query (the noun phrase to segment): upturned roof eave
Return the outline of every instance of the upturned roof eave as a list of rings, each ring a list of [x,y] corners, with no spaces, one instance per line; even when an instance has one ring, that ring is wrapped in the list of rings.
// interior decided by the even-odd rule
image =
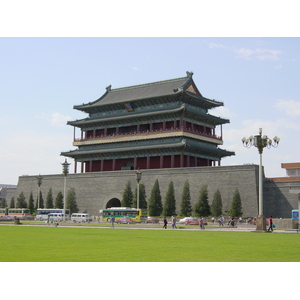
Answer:
[[[180,107],[175,109],[169,110],[165,110],[157,112],[157,111],[146,113],[140,112],[133,114],[135,113],[129,114],[131,115],[123,116],[109,117],[101,119],[97,118],[94,119],[88,118],[73,121],[69,121],[68,120],[67,125],[76,126],[81,127],[79,126],[83,125],[102,122],[109,121],[114,121],[128,119],[135,117],[149,116],[160,115],[163,113],[168,114],[176,113],[182,111],[186,109],[188,111],[192,113],[194,113],[195,112],[189,110],[188,107],[182,106]],[[220,124],[223,124],[230,123],[229,119],[224,119],[220,117],[214,116],[210,114],[200,114],[201,117],[205,118],[205,117],[216,122]]]
[[[105,98],[109,93],[113,93],[131,90],[134,90],[140,88],[144,88],[164,84],[175,82],[181,82],[181,83],[178,87],[177,85],[177,90],[175,93],[174,89],[172,92],[161,94],[155,97],[162,97],[173,96],[182,92],[184,86],[186,86],[192,79],[192,77],[188,76],[187,77],[183,77],[167,80],[160,81],[149,83],[124,87],[113,89],[111,89],[107,88],[107,90],[101,97],[96,100],[95,101],[80,105],[74,105],[73,108],[78,110],[85,111],[85,112],[92,108],[100,106],[119,104],[143,100],[151,99],[154,97],[148,96],[150,97],[145,97],[129,99],[115,103],[116,102],[101,104],[102,103],[96,104]]]

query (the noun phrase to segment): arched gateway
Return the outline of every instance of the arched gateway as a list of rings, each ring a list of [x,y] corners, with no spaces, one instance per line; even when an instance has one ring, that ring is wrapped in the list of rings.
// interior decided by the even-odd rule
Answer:
[[[107,203],[105,208],[117,207],[121,207],[121,201],[117,198],[111,198]]]

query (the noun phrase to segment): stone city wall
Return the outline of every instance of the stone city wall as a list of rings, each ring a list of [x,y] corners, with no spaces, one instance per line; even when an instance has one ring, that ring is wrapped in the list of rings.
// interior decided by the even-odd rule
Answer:
[[[145,184],[147,200],[149,199],[155,180],[158,179],[163,203],[168,187],[169,183],[172,179],[174,183],[177,210],[179,213],[182,193],[184,183],[187,179],[190,184],[190,190],[192,207],[197,202],[202,185],[208,185],[209,203],[211,204],[216,190],[219,189],[221,194],[223,206],[223,213],[230,209],[230,205],[236,188],[238,188],[242,199],[242,209],[245,216],[257,216],[258,188],[258,165],[243,165],[241,166],[206,167],[142,170],[142,179],[140,183]],[[85,211],[93,215],[98,215],[100,209],[104,209],[110,199],[116,198],[122,201],[122,196],[126,183],[130,180],[133,193],[137,184],[134,170],[130,170],[122,171],[100,172],[69,174],[67,177],[67,190],[75,187],[78,207],[80,211]],[[17,198],[22,191],[24,193],[27,202],[32,191],[35,201],[37,198],[38,189],[36,176],[20,176],[17,188],[8,193],[6,202],[10,202],[11,196]],[[41,189],[45,203],[48,191],[51,187],[54,199],[60,190],[63,194],[64,182],[64,174],[46,175],[42,174],[43,178]]]

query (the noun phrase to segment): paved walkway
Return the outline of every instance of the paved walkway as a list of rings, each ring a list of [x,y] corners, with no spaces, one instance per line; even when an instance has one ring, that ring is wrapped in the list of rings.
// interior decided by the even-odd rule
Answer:
[[[245,232],[257,232],[255,225],[244,224],[240,224],[234,228],[226,226],[211,225],[205,226],[205,231],[222,231]],[[124,229],[157,230],[166,230],[162,228],[162,225],[154,225],[150,224],[140,225],[141,224],[133,225],[125,225],[115,224],[114,229]],[[110,228],[110,224],[106,223],[95,223],[83,224],[67,223],[63,224],[59,223],[58,227],[86,228],[99,228],[103,229],[106,228]],[[34,222],[34,223],[29,222],[21,223],[20,225],[16,225],[10,222],[11,223],[0,223],[0,225],[13,226],[35,226],[52,227],[56,227],[52,224],[46,224],[42,222],[38,223]],[[177,224],[177,229],[172,229],[171,225],[169,225],[167,230],[172,230],[193,231],[201,231],[198,226],[188,226]],[[273,233],[298,233],[296,229],[285,230],[283,229],[274,229]]]

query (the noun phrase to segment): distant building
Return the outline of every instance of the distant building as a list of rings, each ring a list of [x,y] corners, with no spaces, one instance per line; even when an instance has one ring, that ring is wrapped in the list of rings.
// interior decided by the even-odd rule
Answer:
[[[281,166],[284,169],[286,169],[286,177],[282,177],[268,178],[268,180],[277,181],[277,182],[282,181],[300,181],[300,163],[282,163]]]

